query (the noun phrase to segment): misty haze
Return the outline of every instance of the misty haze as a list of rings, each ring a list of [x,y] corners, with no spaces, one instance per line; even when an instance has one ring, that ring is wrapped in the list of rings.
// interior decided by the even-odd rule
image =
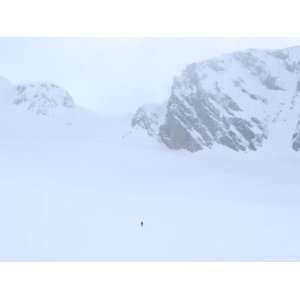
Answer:
[[[298,182],[300,141],[300,39],[276,38],[131,38],[126,39],[42,38],[0,38],[0,141],[0,260],[250,260],[291,261],[300,259],[300,242],[298,235],[300,224],[300,187]]]

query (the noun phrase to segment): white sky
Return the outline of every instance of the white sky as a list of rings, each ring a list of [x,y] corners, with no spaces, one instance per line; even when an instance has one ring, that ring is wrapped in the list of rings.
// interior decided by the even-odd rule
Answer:
[[[170,86],[174,76],[180,73],[187,64],[219,55],[228,52],[250,48],[283,48],[291,46],[300,45],[300,38],[143,38],[100,38],[94,39],[78,38],[0,38],[0,75],[9,79],[15,83],[20,83],[43,80],[52,81],[67,89],[77,104],[102,112],[134,112],[139,105],[151,102],[162,102],[168,98]]]

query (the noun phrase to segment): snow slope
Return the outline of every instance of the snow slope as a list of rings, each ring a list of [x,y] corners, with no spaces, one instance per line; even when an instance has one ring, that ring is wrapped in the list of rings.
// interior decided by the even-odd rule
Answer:
[[[206,149],[192,154],[183,150],[173,151],[144,134],[144,127],[134,131],[131,126],[132,116],[101,116],[77,106],[73,99],[72,104],[65,106],[63,100],[66,93],[62,88],[41,89],[39,84],[30,88],[23,101],[15,103],[15,86],[6,81],[0,80],[0,95],[9,95],[1,98],[0,121],[0,260],[286,260],[300,260],[300,244],[299,235],[300,221],[299,154],[290,147],[274,148],[266,145],[256,152],[235,152],[217,143],[212,150]],[[163,110],[150,106],[159,123],[163,118]],[[150,111],[149,105],[144,111]],[[272,144],[276,144],[276,135]],[[145,226],[140,226],[142,220]]]
[[[58,139],[8,139],[2,142],[0,153],[0,180],[1,184],[0,217],[0,260],[300,260],[299,226],[300,222],[299,183],[298,179],[299,161],[296,151],[280,155],[260,152],[247,154],[221,151],[213,153],[207,151],[194,154],[181,151],[170,151],[148,139],[129,136],[116,138],[118,132],[123,132],[125,122],[113,119],[98,122],[100,130],[93,136],[83,136],[75,139],[60,132]],[[107,132],[111,125],[116,131]],[[145,227],[139,227],[142,219]]]
[[[0,106],[3,107],[10,104],[14,95],[15,88],[13,84],[8,80],[6,78],[0,77]]]

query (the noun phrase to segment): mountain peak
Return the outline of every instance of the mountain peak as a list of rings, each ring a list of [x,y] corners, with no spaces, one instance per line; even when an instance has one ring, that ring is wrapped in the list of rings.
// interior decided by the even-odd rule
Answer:
[[[185,149],[193,152],[221,145],[237,151],[256,151],[267,143],[279,147],[291,147],[295,150],[300,150],[300,51],[300,46],[278,50],[251,49],[230,53],[211,59],[190,64],[174,80],[164,115],[159,117],[162,123],[157,122],[157,118],[155,114],[140,113],[145,111],[139,109],[132,120],[143,120],[140,122],[132,122],[133,127],[139,127],[145,129],[148,134],[155,137],[171,149]],[[149,130],[150,126],[144,126],[155,124],[155,130]]]
[[[52,111],[59,109],[69,109],[75,106],[73,99],[67,91],[55,84],[51,82],[36,82],[27,84],[17,85],[15,89],[15,96],[13,100],[13,103],[37,114],[48,115]]]

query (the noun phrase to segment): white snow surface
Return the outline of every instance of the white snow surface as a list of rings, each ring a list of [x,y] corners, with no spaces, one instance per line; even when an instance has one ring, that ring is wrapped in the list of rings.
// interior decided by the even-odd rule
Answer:
[[[299,153],[288,148],[264,147],[258,152],[235,152],[221,146],[195,153],[182,150],[173,151],[137,130],[131,132],[130,120],[133,116],[102,116],[76,106],[65,108],[58,106],[50,110],[48,114],[39,114],[22,106],[15,105],[11,96],[14,87],[5,80],[0,80],[0,95],[10,95],[1,98],[0,109],[0,260],[170,260],[261,260],[265,261],[282,260],[287,261],[300,260],[300,241],[299,237],[300,217]],[[145,226],[140,226],[142,220]]]
[[[128,132],[130,118],[96,116],[80,109],[66,123],[24,112],[15,115],[1,114],[0,125],[1,144],[0,153],[0,237],[1,241],[0,260],[296,260],[300,259],[300,247],[299,232],[300,224],[299,179],[299,155],[292,150],[282,153],[271,152],[238,153],[222,148],[211,151],[204,151],[192,154],[186,151],[172,151],[142,134]],[[140,227],[141,220],[145,226]]]

